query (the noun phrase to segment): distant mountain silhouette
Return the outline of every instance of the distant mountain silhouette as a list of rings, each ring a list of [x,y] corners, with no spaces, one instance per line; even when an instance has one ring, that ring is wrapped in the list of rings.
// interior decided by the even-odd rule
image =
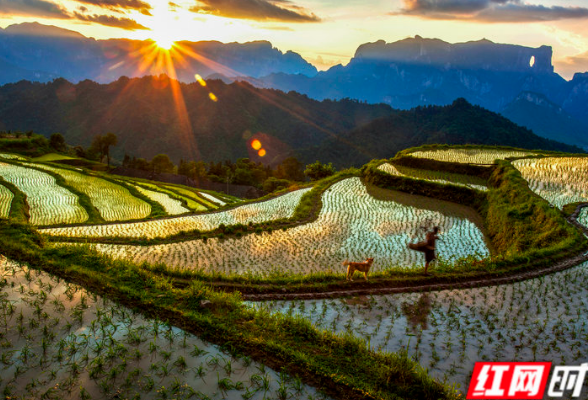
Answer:
[[[121,76],[136,77],[170,72],[166,66],[157,66],[157,56],[148,61],[150,54],[156,54],[155,42],[122,39],[96,40],[84,36],[77,32],[36,23],[13,24],[0,32],[0,60],[15,67],[11,70],[0,66],[0,84],[26,79],[45,82],[56,77],[62,77],[74,82],[89,79],[104,83],[116,80]],[[194,82],[196,73],[205,78],[209,75],[219,73],[229,76],[245,76],[258,77],[278,72],[313,75],[317,73],[316,68],[307,62],[299,54],[289,51],[284,53],[272,47],[271,43],[263,41],[245,43],[195,42],[182,41],[171,53],[178,79],[187,82]],[[31,75],[28,71],[33,71],[38,75]],[[11,72],[8,76],[4,71]]]
[[[296,90],[318,100],[328,99],[352,98],[373,103],[383,102],[399,109],[407,109],[424,105],[448,105],[458,98],[465,98],[470,102],[496,112],[500,112],[526,91],[542,95],[550,102],[558,106],[576,120],[588,125],[588,74],[578,74],[569,82],[553,72],[551,47],[531,48],[517,45],[497,44],[487,40],[453,44],[436,39],[425,39],[418,36],[392,43],[381,41],[361,45],[347,66],[336,66],[313,77],[276,73],[250,81],[255,85],[287,91]],[[519,121],[529,121],[542,118],[540,108],[528,108],[525,115],[518,114]],[[568,140],[563,126],[560,130],[549,130],[548,138],[560,134],[562,142]],[[537,130],[540,135],[547,132]]]
[[[544,95],[531,92],[522,92],[516,99],[505,107],[501,112],[501,114],[517,124],[527,127],[540,136],[570,144],[579,145],[588,150],[588,125],[573,117],[556,104],[548,100]]]
[[[120,138],[113,154],[120,159],[124,153],[149,159],[160,153],[167,153],[177,163],[180,158],[213,161],[245,157],[271,164],[277,163],[294,154],[307,163],[316,161],[331,162],[340,167],[359,165],[373,158],[392,157],[398,150],[427,143],[473,143],[496,144],[553,150],[579,151],[571,146],[546,140],[494,113],[472,105],[461,99],[446,107],[431,107],[399,112],[384,104],[366,104],[354,100],[326,101],[320,102],[294,92],[286,93],[271,89],[257,89],[245,82],[238,82],[228,85],[219,80],[208,80],[206,88],[197,83],[184,84],[160,75],[160,77],[122,78],[109,84],[100,84],[87,80],[75,85],[61,78],[49,83],[20,82],[0,86],[0,130],[32,130],[47,135],[56,132],[62,133],[71,145],[89,145],[95,135],[113,131]],[[262,158],[250,147],[253,139],[259,139],[268,154]]]
[[[227,83],[242,79],[257,87],[299,92],[318,100],[351,98],[372,103],[384,103],[398,109],[406,109],[426,105],[448,105],[458,98],[465,98],[469,102],[514,118],[516,122],[533,129],[540,135],[581,146],[585,144],[576,133],[581,126],[588,125],[588,73],[577,73],[570,82],[553,72],[551,47],[545,46],[536,48],[496,43],[484,40],[453,44],[437,39],[428,39],[418,36],[391,43],[380,41],[360,45],[348,66],[339,65],[320,73],[299,55],[290,51],[283,53],[266,41],[245,43],[195,42],[181,41],[171,53],[175,68],[175,77],[183,82],[194,82],[196,73],[205,78],[220,79]],[[35,23],[23,23],[0,29],[0,84],[18,81],[22,79],[44,82],[61,77],[75,83],[87,79],[102,83],[109,83],[123,76],[132,77],[170,73],[168,68],[157,62],[155,42],[122,39],[98,40],[87,38],[77,32]],[[517,100],[526,93],[534,93],[541,96],[570,116],[571,120],[549,120],[541,107],[528,104],[524,107]]]
[[[503,145],[523,148],[582,152],[577,148],[540,137],[529,130],[519,126],[504,117],[478,106],[472,105],[461,97],[448,106],[425,106],[406,111],[400,111],[388,116],[377,119],[365,125],[344,134],[337,140],[328,139],[317,147],[302,150],[303,158],[309,158],[312,153],[319,159],[331,160],[339,166],[342,160],[357,166],[367,163],[371,158],[386,158],[405,148],[427,144],[441,143],[446,144],[470,144]],[[353,148],[362,149],[363,151],[349,151]]]

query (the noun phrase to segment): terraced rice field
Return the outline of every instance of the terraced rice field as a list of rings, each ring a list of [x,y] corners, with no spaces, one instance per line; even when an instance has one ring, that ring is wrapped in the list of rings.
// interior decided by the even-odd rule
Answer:
[[[180,196],[181,196],[186,200],[189,207],[196,211],[205,211],[208,209],[203,203],[202,198],[192,191],[184,188],[173,186],[163,186],[171,192],[175,193]],[[211,210],[217,207],[211,206]]]
[[[0,259],[0,377],[0,393],[11,399],[174,399],[325,399],[326,397],[287,374],[277,372],[247,357],[235,358],[223,352],[217,347],[162,321],[150,319],[50,275]]]
[[[168,194],[152,190],[149,190],[137,185],[133,185],[140,193],[146,196],[150,199],[162,205],[164,209],[168,215],[177,215],[187,213],[191,211],[182,205],[181,201],[171,198]]]
[[[565,205],[571,203],[588,201],[588,158],[572,157],[548,157],[550,158],[520,160],[514,161],[513,164],[521,173],[523,177],[529,184],[529,188],[555,206],[561,208]]]
[[[125,221],[125,220],[146,218],[151,212],[151,206],[147,203],[135,197],[125,188],[121,186],[100,178],[86,175],[85,174],[65,169],[53,167],[41,164],[25,164],[49,171],[58,174],[63,177],[68,185],[85,194],[89,197],[93,205],[97,208],[104,220],[109,221]]]
[[[29,206],[30,222],[35,225],[48,225],[57,224],[80,223],[85,221],[89,218],[87,213],[79,204],[76,196],[64,188],[57,185],[54,177],[39,171],[23,167],[0,162],[0,175],[7,181],[13,184],[27,196],[27,201]]]
[[[150,238],[170,236],[184,231],[195,230],[206,231],[215,229],[223,223],[227,226],[239,223],[246,224],[250,222],[256,223],[291,217],[303,194],[311,189],[304,189],[289,193],[267,201],[244,205],[233,209],[215,213],[154,220],[134,223],[57,228],[42,230],[45,234],[78,237],[118,237],[139,238],[143,237]]]
[[[50,153],[39,157],[34,158],[33,161],[40,162],[47,162],[65,160],[70,160],[77,159],[77,158],[61,154],[55,153]]]
[[[223,201],[216,197],[204,192],[199,192],[200,196],[204,197],[205,198],[214,203],[218,204],[219,206],[223,206],[227,204],[227,203]]]
[[[425,158],[445,162],[449,162],[473,164],[478,164],[482,165],[489,164],[494,164],[496,159],[504,159],[514,157],[523,157],[533,155],[537,153],[522,151],[499,150],[485,149],[474,149],[449,149],[441,150],[419,151],[410,153],[411,156],[419,158]]]
[[[581,211],[577,219],[579,223],[587,227],[588,227],[588,207],[584,207]]]
[[[346,259],[359,261],[369,257],[375,257],[373,271],[383,270],[391,266],[422,267],[424,260],[423,254],[408,249],[407,244],[417,231],[424,235],[421,225],[440,225],[444,240],[438,244],[439,253],[446,260],[468,256],[486,257],[490,254],[483,233],[475,223],[477,214],[472,210],[450,203],[374,188],[371,195],[359,178],[350,178],[335,184],[324,193],[322,209],[317,221],[281,231],[246,235],[241,238],[198,240],[169,244],[146,246],[96,244],[96,249],[104,254],[137,262],[162,263],[170,268],[193,269],[230,274],[251,274],[265,276],[275,273],[288,273],[304,274],[328,271],[342,272],[341,262]]]
[[[27,159],[19,155],[7,153],[0,153],[0,158],[3,158],[9,160],[20,160],[24,161]]]
[[[12,200],[14,196],[10,190],[4,186],[0,184],[0,218],[6,218],[9,216]]]
[[[384,163],[377,168],[377,169],[394,176],[409,177],[409,178],[418,179],[445,184],[450,184],[465,187],[482,191],[487,191],[488,189],[486,183],[483,179],[466,175],[447,173],[440,171],[423,170],[396,166],[389,163]]]
[[[275,301],[251,304],[251,306],[282,314],[297,314],[309,320],[319,328],[343,334],[347,333],[362,339],[377,351],[397,352],[408,350],[408,355],[416,359],[435,378],[459,384],[464,395],[467,390],[475,361],[550,361],[557,365],[579,365],[587,360],[588,346],[588,262],[571,270],[515,284],[474,289],[376,296],[366,296],[342,299],[302,301]]]
[[[175,199],[179,199],[185,202],[189,208],[193,211],[206,211],[207,209],[204,205],[193,200],[193,198],[179,193],[178,191],[170,190],[169,186],[161,185],[157,185],[149,183],[143,182],[136,182],[146,188],[161,192],[168,194],[171,198]],[[193,194],[194,197],[199,197],[195,194]]]

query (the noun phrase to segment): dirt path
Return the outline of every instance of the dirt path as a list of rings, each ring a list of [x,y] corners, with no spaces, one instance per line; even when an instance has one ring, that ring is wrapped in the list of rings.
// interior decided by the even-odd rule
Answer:
[[[242,294],[243,300],[250,301],[285,300],[305,300],[344,297],[366,295],[378,295],[400,293],[461,289],[508,284],[539,277],[569,269],[582,263],[588,261],[588,252],[574,256],[570,257],[550,266],[540,268],[530,271],[504,275],[504,276],[493,278],[483,278],[453,283],[431,283],[416,286],[367,288],[352,290],[343,289],[328,292],[284,293],[254,294]],[[588,207],[588,203],[583,203],[578,206],[574,212],[568,219],[569,222],[583,231],[586,236],[588,236],[588,227],[582,225],[576,220],[582,208]]]

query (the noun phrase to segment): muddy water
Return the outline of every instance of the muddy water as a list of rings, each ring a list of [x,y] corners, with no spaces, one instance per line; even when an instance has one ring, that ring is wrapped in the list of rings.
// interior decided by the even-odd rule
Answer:
[[[578,365],[588,361],[588,262],[573,269],[541,278],[505,286],[439,292],[360,297],[347,299],[303,301],[275,301],[264,303],[252,303],[252,307],[260,307],[286,314],[299,314],[312,321],[317,327],[340,333],[347,332],[364,339],[367,345],[377,350],[395,352],[405,349],[429,371],[433,377],[459,385],[461,391],[466,392],[475,361],[550,361],[556,364]],[[584,387],[583,398],[588,398],[588,388]]]
[[[157,320],[146,319],[130,310],[91,294],[77,286],[68,284],[48,274],[22,267],[2,259],[0,263],[0,393],[15,399],[37,399],[41,398],[76,399],[138,398],[145,399],[165,398],[220,399],[316,399],[325,397],[295,378],[274,371],[247,358],[234,358],[193,335]]]

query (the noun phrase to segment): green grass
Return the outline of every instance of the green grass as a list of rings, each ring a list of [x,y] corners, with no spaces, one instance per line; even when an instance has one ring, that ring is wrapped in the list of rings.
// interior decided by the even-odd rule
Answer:
[[[73,157],[66,155],[55,153],[49,153],[42,156],[38,157],[32,159],[32,161],[39,162],[47,162],[63,160],[73,160],[78,158],[74,157]]]
[[[0,175],[0,184],[2,185],[12,192],[13,196],[9,212],[9,217],[10,219],[19,223],[25,223],[29,221],[29,208],[28,204],[26,200],[26,195],[22,192],[13,184],[5,180]]]
[[[196,211],[205,211],[209,209],[199,196],[193,191],[181,187],[171,186],[165,186],[165,188],[173,192],[182,196],[186,199],[188,206]]]
[[[134,309],[159,318],[219,345],[234,354],[247,354],[278,370],[285,369],[289,374],[300,376],[305,382],[316,385],[334,397],[350,399],[442,399],[455,397],[450,388],[435,381],[404,353],[394,354],[378,353],[368,349],[364,340],[317,330],[307,320],[284,316],[275,316],[262,311],[256,311],[244,306],[238,293],[219,293],[197,280],[184,287],[174,287],[168,278],[159,276],[129,262],[115,261],[99,255],[86,248],[54,248],[45,246],[41,237],[30,226],[6,221],[0,221],[0,246],[7,257],[15,261],[28,263],[32,267],[43,266],[44,270],[77,283],[98,294],[106,296]],[[210,302],[205,308],[201,304],[202,299]]]
[[[128,190],[132,196],[137,198],[147,203],[151,206],[151,213],[145,218],[149,219],[167,216],[165,210],[162,205],[157,202],[152,200],[138,191],[138,190],[131,185],[123,182],[118,182],[114,179],[101,175],[100,177],[105,180],[116,185],[121,186]]]
[[[38,169],[57,177],[73,191],[82,200],[96,210],[92,212],[94,223],[109,221],[140,219],[154,214],[154,206],[156,211],[161,211],[155,216],[162,216],[167,215],[160,204],[152,201],[132,187],[101,176],[91,175],[84,171],[61,166],[57,167],[52,164],[25,164],[29,167]],[[152,206],[148,210],[148,205]]]
[[[150,183],[140,182],[136,182],[136,185],[152,190],[167,194],[172,198],[181,201],[182,205],[193,211],[204,211],[208,209],[205,206],[189,197],[183,194],[178,191],[171,190],[167,187],[162,185],[158,185]]]
[[[6,187],[0,184],[0,218],[8,218],[10,211],[12,200],[14,196],[12,192]]]
[[[56,179],[56,183],[68,190],[72,193],[77,196],[79,205],[87,212],[89,218],[84,223],[91,224],[101,223],[105,222],[104,218],[100,214],[99,210],[94,206],[89,196],[85,193],[79,190],[76,186],[72,185],[60,174],[56,172],[56,169],[53,170],[28,164],[27,163],[26,168],[34,169],[52,176]]]

